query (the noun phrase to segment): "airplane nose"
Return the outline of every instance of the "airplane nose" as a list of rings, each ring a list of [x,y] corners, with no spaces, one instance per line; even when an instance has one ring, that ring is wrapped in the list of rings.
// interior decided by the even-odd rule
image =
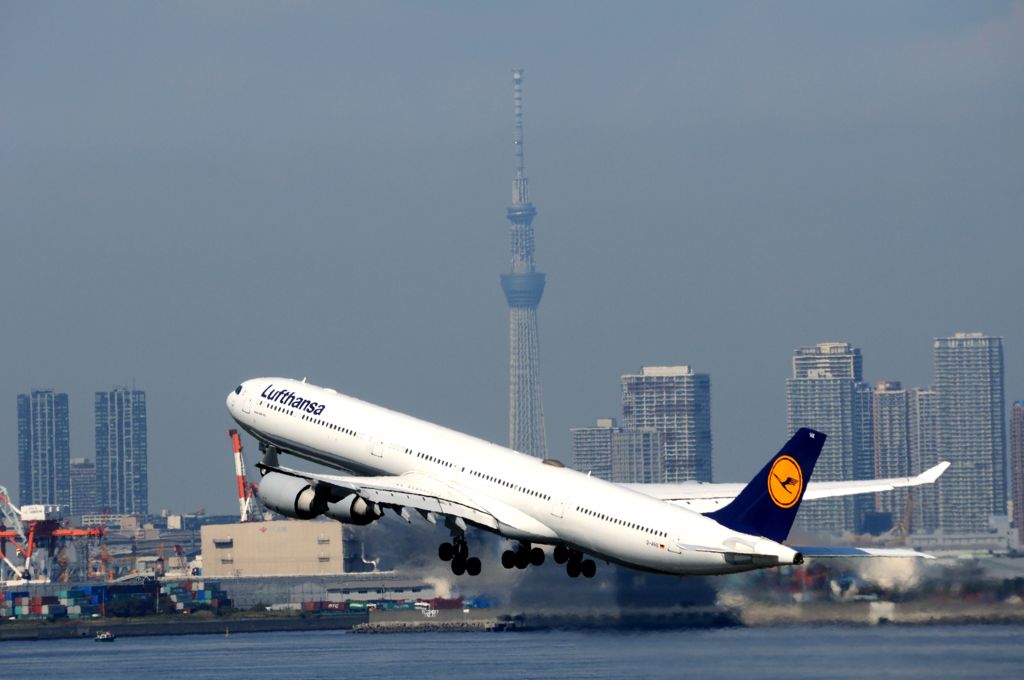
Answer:
[[[243,385],[239,385],[226,395],[226,405],[229,412],[234,416],[235,410],[235,405],[240,398],[240,396],[243,390]]]

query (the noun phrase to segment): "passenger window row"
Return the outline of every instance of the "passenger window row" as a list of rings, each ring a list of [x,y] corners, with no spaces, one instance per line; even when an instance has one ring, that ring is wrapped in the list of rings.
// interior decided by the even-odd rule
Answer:
[[[455,465],[450,462],[422,452],[415,453],[416,457],[451,468]],[[406,453],[412,455],[412,449],[406,449]]]
[[[655,530],[637,523],[630,522],[601,513],[581,506],[577,506],[576,511],[589,515],[601,520],[654,535],[660,537],[667,538],[667,532]]]
[[[506,480],[489,475],[471,469],[470,474],[484,480],[504,486],[515,491],[546,500],[550,500],[550,496],[529,488],[519,485],[514,484]]]
[[[325,420],[315,418],[306,414],[302,414],[301,418],[314,424],[346,434],[353,437],[357,437],[358,435],[355,431]]]

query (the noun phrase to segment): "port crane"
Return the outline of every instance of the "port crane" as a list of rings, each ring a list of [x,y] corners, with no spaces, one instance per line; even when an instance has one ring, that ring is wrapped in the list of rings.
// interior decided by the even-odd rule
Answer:
[[[57,562],[62,572],[67,568],[64,542],[69,539],[102,537],[105,533],[104,528],[71,528],[62,526],[60,506],[50,505],[25,505],[20,508],[13,503],[6,488],[0,485],[0,558],[13,575],[11,583],[38,582],[48,582],[50,570],[48,566],[59,555]],[[20,566],[7,555],[7,543],[15,547],[14,559],[23,561]],[[44,550],[37,550],[41,546],[45,546]]]

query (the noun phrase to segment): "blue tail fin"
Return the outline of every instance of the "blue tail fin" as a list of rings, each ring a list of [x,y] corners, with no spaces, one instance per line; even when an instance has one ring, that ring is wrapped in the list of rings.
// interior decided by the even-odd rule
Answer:
[[[747,486],[727,506],[704,515],[731,529],[781,542],[787,538],[815,464],[820,454],[826,438],[826,434],[801,427]]]

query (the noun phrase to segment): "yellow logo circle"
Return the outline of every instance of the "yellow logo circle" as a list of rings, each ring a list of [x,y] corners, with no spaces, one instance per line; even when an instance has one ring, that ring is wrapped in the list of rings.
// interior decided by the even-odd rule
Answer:
[[[785,509],[792,507],[800,499],[803,486],[802,470],[797,462],[790,456],[784,455],[777,458],[770,470],[768,481],[768,491],[773,502],[779,507]]]

